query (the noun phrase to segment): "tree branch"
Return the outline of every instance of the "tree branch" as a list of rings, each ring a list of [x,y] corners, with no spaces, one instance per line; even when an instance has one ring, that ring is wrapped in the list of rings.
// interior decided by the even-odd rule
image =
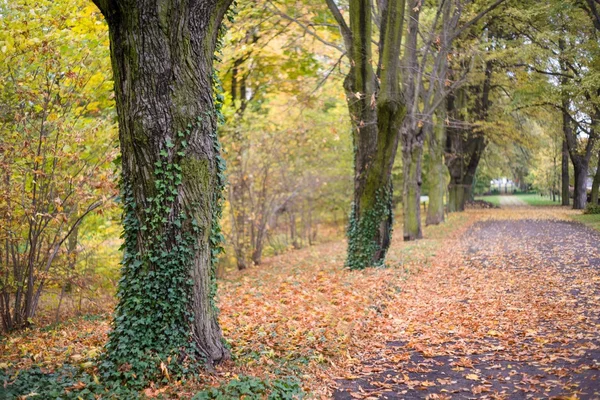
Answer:
[[[483,10],[476,16],[464,25],[451,36],[451,41],[459,36],[466,30],[476,23],[487,14],[495,9],[507,0],[497,0],[487,8]]]
[[[328,7],[339,26],[340,32],[343,38],[346,49],[349,52],[351,52],[352,46],[352,36],[351,31],[341,13],[334,0],[325,0]]]
[[[344,49],[334,43],[329,42],[320,37],[317,33],[310,29],[308,25],[305,24],[299,20],[288,15],[278,9],[275,4],[274,5],[270,0],[269,3],[273,9],[273,12],[283,18],[298,25],[301,28],[308,34],[312,36],[322,43],[327,46],[332,47],[343,53],[345,53]]]

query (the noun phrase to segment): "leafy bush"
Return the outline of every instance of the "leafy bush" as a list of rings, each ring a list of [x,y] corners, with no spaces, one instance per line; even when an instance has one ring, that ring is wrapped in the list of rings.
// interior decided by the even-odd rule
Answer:
[[[223,400],[241,398],[252,400],[266,399],[271,400],[290,400],[303,398],[303,393],[299,383],[295,378],[291,378],[277,379],[272,381],[246,376],[242,376],[239,378],[231,381],[225,385],[197,393],[192,400]]]
[[[53,372],[46,372],[37,367],[22,371],[18,371],[6,369],[0,369],[0,399],[9,400],[25,398],[48,399],[94,399],[98,398],[109,399],[132,399],[139,398],[139,393],[118,385],[102,385],[95,377],[72,365],[67,365]]]
[[[598,205],[588,204],[585,210],[584,209],[584,214],[600,214],[600,205]]]

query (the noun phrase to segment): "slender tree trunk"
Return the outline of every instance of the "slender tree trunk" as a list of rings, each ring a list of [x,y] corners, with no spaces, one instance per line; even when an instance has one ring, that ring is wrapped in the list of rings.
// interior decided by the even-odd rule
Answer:
[[[407,115],[401,130],[401,135],[403,162],[403,193],[404,241],[414,240],[422,238],[420,201],[422,181],[422,160],[424,137],[424,121],[420,118],[418,105],[421,100],[418,89],[422,83],[417,81],[419,77],[419,68],[417,47],[420,26],[419,21],[422,3],[417,0],[411,0],[408,4],[408,29],[407,42],[403,60],[403,67],[407,69],[404,78],[404,95],[407,106]]]
[[[407,241],[419,239],[423,237],[422,232],[420,203],[422,180],[422,165],[421,167],[423,148],[423,143],[418,138],[421,134],[408,133],[405,137],[414,137],[416,140],[404,142],[402,151],[403,157],[403,190],[404,240]]]
[[[591,194],[591,204],[594,205],[598,205],[600,184],[600,155],[599,153],[598,165],[597,165],[593,180]]]
[[[444,145],[446,141],[445,110],[445,104],[440,107],[440,112],[437,116],[435,126],[432,127],[433,131],[428,134],[429,160],[430,160],[429,175],[430,188],[429,193],[429,202],[427,212],[426,225],[436,225],[444,222],[444,196],[446,192],[447,182],[447,170],[444,165]]]
[[[587,204],[587,184],[588,164],[584,162],[577,162],[573,161],[574,171],[574,178],[575,182],[573,208],[576,209],[585,209]]]
[[[221,21],[229,5],[229,0],[161,0],[94,0],[108,21],[122,159],[122,196],[124,204],[125,248],[116,314],[109,340],[104,368],[106,374],[127,378],[134,376],[143,383],[161,374],[160,362],[174,370],[185,371],[184,365],[204,362],[210,366],[226,358],[228,353],[224,346],[213,298],[216,289],[215,258],[219,250],[220,233],[218,227],[223,168],[216,136],[216,111],[212,89],[213,61]]]
[[[561,182],[562,204],[564,206],[570,206],[570,189],[569,158],[569,154],[566,140],[567,139],[563,138],[562,154],[561,167]]]

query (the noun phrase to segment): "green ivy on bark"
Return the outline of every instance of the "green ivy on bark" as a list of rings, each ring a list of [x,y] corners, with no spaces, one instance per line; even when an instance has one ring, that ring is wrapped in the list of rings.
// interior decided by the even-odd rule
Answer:
[[[378,251],[387,252],[387,248],[382,249],[378,241],[380,227],[382,222],[393,218],[393,213],[390,205],[391,203],[392,192],[390,188],[380,189],[376,192],[374,206],[363,212],[359,219],[356,215],[356,205],[352,204],[347,232],[348,244],[348,256],[346,262],[346,267],[355,270],[360,270],[370,267],[384,266],[385,253],[380,255],[377,260],[373,260]]]

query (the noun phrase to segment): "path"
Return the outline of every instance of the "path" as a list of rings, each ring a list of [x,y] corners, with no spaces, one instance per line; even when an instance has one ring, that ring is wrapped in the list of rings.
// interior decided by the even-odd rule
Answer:
[[[500,206],[503,207],[528,206],[527,205],[523,200],[516,196],[512,195],[499,196]]]
[[[397,341],[390,343],[368,362],[356,368],[351,379],[338,381],[339,387],[334,394],[334,399],[477,399],[484,398],[517,399],[541,398],[584,399],[600,399],[600,234],[581,225],[566,221],[510,219],[481,221],[472,226],[452,252],[450,260],[432,266],[409,280],[404,295],[407,304]]]

